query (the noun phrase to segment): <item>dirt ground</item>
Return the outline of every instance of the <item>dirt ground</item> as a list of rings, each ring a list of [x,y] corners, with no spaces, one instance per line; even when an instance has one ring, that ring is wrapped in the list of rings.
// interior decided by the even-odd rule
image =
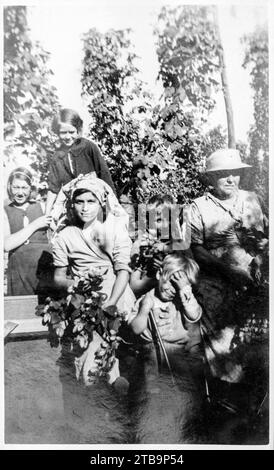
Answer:
[[[46,340],[39,340],[8,342],[5,347],[5,438],[6,443],[36,444],[41,443],[61,443],[63,439],[65,421],[62,394],[62,389],[56,364],[58,357],[58,350],[50,348]]]
[[[9,341],[5,346],[5,444],[116,444],[133,443],[132,430],[132,425],[129,419],[124,398],[118,398],[109,386],[84,389],[77,384],[70,369],[59,364],[60,348],[51,348],[46,339],[33,339],[31,340]],[[247,417],[240,417],[226,413],[222,410],[212,413],[212,409],[206,423],[207,435],[201,440],[201,444],[247,444],[254,445],[266,444],[268,440],[267,412],[263,412],[261,416],[251,420]]]
[[[113,396],[113,390],[109,387],[96,386],[91,389],[85,389],[79,386],[73,376],[71,368],[65,368],[59,363],[60,348],[51,348],[45,339],[34,339],[36,340],[9,342],[5,345],[5,443],[36,444],[49,444],[122,443],[127,439],[126,424],[122,418],[125,416],[122,403]]]

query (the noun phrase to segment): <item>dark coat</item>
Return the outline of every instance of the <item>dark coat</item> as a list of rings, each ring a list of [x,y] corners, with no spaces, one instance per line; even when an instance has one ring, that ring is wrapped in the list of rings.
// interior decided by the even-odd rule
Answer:
[[[49,168],[48,183],[49,190],[54,193],[58,193],[62,186],[66,184],[81,174],[86,174],[91,172],[95,172],[99,178],[105,181],[115,191],[114,185],[107,165],[101,154],[99,149],[96,144],[84,138],[77,139],[69,150],[62,146],[53,156],[50,162]]]

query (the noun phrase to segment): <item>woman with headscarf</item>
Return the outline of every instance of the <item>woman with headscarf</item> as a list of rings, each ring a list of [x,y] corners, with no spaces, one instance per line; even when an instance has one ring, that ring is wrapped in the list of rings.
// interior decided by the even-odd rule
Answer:
[[[56,286],[61,289],[67,289],[74,284],[76,278],[82,277],[94,268],[98,268],[103,278],[102,291],[106,296],[106,300],[103,306],[104,310],[116,308],[122,312],[129,312],[135,301],[135,297],[128,284],[130,270],[129,265],[130,260],[131,242],[127,228],[127,217],[125,212],[121,207],[111,188],[103,181],[93,175],[85,175],[78,178],[63,188],[62,201],[66,196],[68,211],[66,215],[69,224],[53,237],[53,252],[55,271],[54,278]],[[89,383],[88,375],[90,368],[94,366],[94,352],[102,340],[96,334],[85,353],[76,361],[77,377],[82,374],[85,384]],[[66,276],[69,270],[70,276]]]
[[[249,353],[243,346],[249,342],[243,338],[243,345],[240,338],[236,339],[236,334],[245,324],[247,317],[251,315],[248,295],[252,293],[261,280],[260,265],[263,252],[268,242],[265,235],[264,216],[258,199],[255,193],[240,189],[240,180],[243,172],[251,166],[242,162],[238,151],[234,149],[222,149],[214,152],[207,158],[205,173],[210,190],[201,197],[194,200],[189,209],[189,224],[191,231],[191,247],[193,254],[201,269],[202,273],[198,287],[197,297],[204,310],[202,321],[202,331],[205,342],[205,350],[212,375],[228,383],[237,383],[242,381],[247,369],[245,360]],[[263,315],[253,304],[253,311]],[[257,294],[256,303],[260,299]]]
[[[5,229],[4,240],[4,250],[9,253],[7,276],[7,294],[12,296],[27,295],[31,295],[41,293],[42,285],[41,272],[48,268],[49,258],[50,256],[47,235],[47,228],[51,221],[51,217],[45,217],[41,204],[32,199],[33,176],[29,170],[23,167],[19,167],[12,171],[9,177],[7,190],[10,202],[5,208],[4,215],[4,225]],[[45,260],[45,265],[43,266],[43,260]],[[44,283],[44,290],[47,288]]]

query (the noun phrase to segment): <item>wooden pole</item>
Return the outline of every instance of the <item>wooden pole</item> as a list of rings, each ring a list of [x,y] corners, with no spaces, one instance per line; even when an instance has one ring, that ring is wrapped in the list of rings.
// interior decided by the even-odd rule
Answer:
[[[218,18],[218,13],[217,6],[214,6],[213,9],[214,18],[216,29],[217,37],[219,44],[218,51],[221,74],[222,89],[225,103],[226,114],[227,118],[228,145],[229,148],[235,148],[236,146],[235,132],[234,123],[232,103],[228,84],[226,68],[224,56],[224,51],[222,46]]]

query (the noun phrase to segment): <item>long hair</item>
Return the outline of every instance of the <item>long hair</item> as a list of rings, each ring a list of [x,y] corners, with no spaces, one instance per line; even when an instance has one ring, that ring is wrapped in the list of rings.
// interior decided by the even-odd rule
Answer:
[[[59,134],[60,127],[61,123],[64,123],[69,124],[76,128],[78,132],[81,132],[83,127],[83,121],[77,112],[71,109],[67,108],[62,108],[54,117],[52,121],[52,127],[51,125],[52,130],[55,134]]]

